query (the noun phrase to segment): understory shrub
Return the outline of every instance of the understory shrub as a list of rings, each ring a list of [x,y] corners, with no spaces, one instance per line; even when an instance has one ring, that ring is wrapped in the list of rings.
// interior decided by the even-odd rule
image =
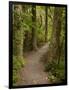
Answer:
[[[49,77],[48,77],[52,82],[56,81],[54,82],[63,82],[65,79],[65,64],[64,60],[60,60],[60,63],[58,64],[52,61],[47,63],[46,65],[45,63],[45,71],[49,72]]]
[[[14,56],[13,57],[13,84],[17,84],[16,83],[18,80],[19,79],[18,72],[23,66],[24,68],[25,61],[22,57]]]

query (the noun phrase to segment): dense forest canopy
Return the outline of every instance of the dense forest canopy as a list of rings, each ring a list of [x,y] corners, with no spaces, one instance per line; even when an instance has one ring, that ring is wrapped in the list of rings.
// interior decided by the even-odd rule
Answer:
[[[64,71],[65,65],[65,42],[66,22],[66,7],[50,6],[43,6],[34,4],[30,5],[32,4],[14,4],[12,8],[13,10],[13,81],[15,84],[18,79],[17,73],[21,68],[25,66],[25,53],[28,53],[32,51],[36,51],[36,52],[42,47],[45,45],[48,45],[48,48],[45,53],[44,52],[40,59],[42,62],[45,69],[45,72],[49,72],[49,77],[50,81],[55,82],[63,82],[65,79],[65,69]]]

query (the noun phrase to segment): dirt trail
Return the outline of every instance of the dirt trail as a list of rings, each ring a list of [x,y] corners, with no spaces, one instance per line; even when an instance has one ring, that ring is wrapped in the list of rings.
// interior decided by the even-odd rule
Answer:
[[[26,64],[24,68],[22,69],[20,75],[21,73],[21,82],[20,80],[19,85],[27,85],[40,84],[49,84],[48,77],[48,75],[45,71],[44,73],[44,68],[41,62],[40,61],[41,56],[45,53],[49,45],[47,45],[49,44],[45,45],[41,48],[36,51],[33,51],[25,55],[26,59]]]

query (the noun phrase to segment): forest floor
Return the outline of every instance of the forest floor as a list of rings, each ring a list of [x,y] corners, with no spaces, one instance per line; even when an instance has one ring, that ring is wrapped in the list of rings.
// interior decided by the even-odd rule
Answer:
[[[18,83],[18,85],[28,85],[41,84],[49,84],[50,83],[48,79],[48,73],[44,72],[44,67],[41,61],[40,60],[41,56],[47,51],[49,45],[47,44],[46,44],[40,48],[36,51],[32,51],[28,53],[25,54],[26,63],[24,68],[22,69],[21,69],[20,73],[20,77],[21,79]]]

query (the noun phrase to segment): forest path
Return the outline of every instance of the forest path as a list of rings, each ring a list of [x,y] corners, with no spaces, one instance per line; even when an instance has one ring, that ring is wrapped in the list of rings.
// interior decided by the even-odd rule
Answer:
[[[36,51],[29,52],[29,53],[25,55],[26,60],[26,64],[24,68],[22,69],[20,74],[21,80],[18,85],[28,85],[41,84],[49,84],[48,78],[48,74],[45,72],[44,71],[44,67],[40,60],[41,56],[47,51],[49,45],[47,44],[45,44],[45,45]]]

